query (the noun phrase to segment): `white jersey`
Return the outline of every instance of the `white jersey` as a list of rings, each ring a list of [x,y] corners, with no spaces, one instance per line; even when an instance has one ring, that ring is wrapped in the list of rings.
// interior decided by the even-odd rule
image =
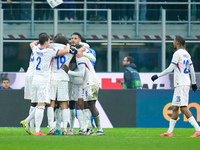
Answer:
[[[62,65],[65,64],[68,66],[70,61],[73,56],[72,54],[68,53],[68,54],[61,56],[54,57],[51,64],[51,80],[62,81],[69,81],[69,77],[67,73],[62,69]],[[51,43],[50,46],[50,48],[59,49],[64,49],[65,47],[65,45],[56,43]]]
[[[68,74],[72,76],[74,77],[72,78],[79,77],[83,78],[83,88],[87,87],[85,86],[89,86],[93,85],[98,84],[100,83],[97,76],[93,66],[89,59],[85,57],[83,57],[75,59],[77,60],[77,70],[73,71],[69,70]]]
[[[81,76],[75,76],[71,75],[70,78],[72,83],[75,84],[83,84],[83,80],[85,80],[83,78],[85,77]],[[80,69],[78,65],[78,63],[83,62],[84,58],[84,57],[77,58],[76,56],[76,59],[77,67],[74,71],[74,72],[78,72]]]
[[[34,74],[36,64],[35,61],[36,63],[35,59],[33,51],[30,57],[29,66],[26,73],[26,76],[33,76]]]
[[[45,49],[37,47],[38,46],[33,46],[32,49],[33,53],[34,52],[36,64],[35,71],[34,75],[33,80],[39,81],[46,82],[50,81],[50,66],[51,60],[54,58],[52,57],[56,57],[59,50],[54,50],[49,48]]]
[[[100,82],[98,78],[96,73],[92,64],[88,58],[82,57],[86,60],[83,62],[81,62],[77,65],[84,64],[85,66],[85,70],[84,83],[83,85],[84,87],[93,85],[98,84],[100,84]]]
[[[190,87],[190,80],[189,71],[190,65],[192,65],[191,57],[189,53],[184,49],[181,48],[177,50],[173,55],[173,57],[171,63],[177,66],[176,67],[174,70],[174,87],[180,86],[183,85],[189,85]]]

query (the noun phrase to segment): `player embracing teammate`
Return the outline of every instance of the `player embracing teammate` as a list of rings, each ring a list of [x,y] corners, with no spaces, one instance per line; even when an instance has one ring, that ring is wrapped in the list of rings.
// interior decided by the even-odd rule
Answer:
[[[35,130],[34,135],[46,135],[41,132],[40,128],[43,118],[45,107],[48,103],[49,106],[47,110],[49,126],[49,135],[54,134],[53,124],[54,118],[54,114],[53,109],[56,98],[60,102],[60,106],[62,110],[62,119],[64,127],[63,135],[67,135],[67,123],[68,117],[67,110],[67,101],[69,101],[71,97],[69,95],[73,95],[74,93],[70,93],[71,90],[68,90],[69,86],[68,84],[69,80],[68,74],[65,73],[62,69],[62,65],[66,64],[67,68],[73,55],[72,54],[77,55],[80,59],[85,61],[76,62],[77,70],[75,71],[69,70],[69,74],[76,77],[77,73],[81,73],[81,77],[83,80],[81,88],[78,88],[79,92],[86,101],[93,101],[90,105],[90,109],[92,113],[95,118],[95,122],[98,130],[94,135],[105,135],[101,127],[100,119],[98,111],[95,105],[97,99],[99,87],[99,82],[93,67],[89,59],[94,55],[85,53],[85,49],[84,45],[88,45],[82,43],[70,48],[67,38],[62,34],[57,34],[54,39],[54,43],[50,45],[50,37],[45,33],[41,33],[39,36],[39,41],[35,41],[30,44],[35,60],[35,67],[32,83],[31,103],[37,103],[37,106],[30,114],[26,119],[20,122],[20,123],[29,134],[30,132],[28,127],[30,122],[34,117],[35,121]],[[81,128],[83,129],[85,127],[84,123]],[[75,80],[71,82],[76,82]],[[76,46],[78,48],[78,52]]]

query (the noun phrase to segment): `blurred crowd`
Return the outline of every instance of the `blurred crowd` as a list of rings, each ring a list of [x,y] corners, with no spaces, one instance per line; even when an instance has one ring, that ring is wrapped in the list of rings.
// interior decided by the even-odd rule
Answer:
[[[159,2],[188,2],[188,0],[139,0],[139,2],[143,2],[139,6],[139,11],[138,20],[143,21],[150,20],[148,21],[161,20],[161,10],[165,8],[167,12],[166,14],[167,20],[174,21],[183,21],[188,19],[188,4],[163,4]],[[95,3],[88,3],[87,6],[88,9],[112,9],[112,20],[128,21],[132,21],[136,20],[137,16],[137,9],[136,4],[117,4],[119,3],[113,4],[109,4],[103,3],[99,4],[94,2],[111,2],[106,0],[87,0],[87,2],[93,2]],[[30,0],[7,0],[7,3],[3,3],[2,7],[5,11],[4,16],[5,20],[31,20],[31,3],[24,3],[26,2],[30,2]],[[71,9],[73,10],[61,11],[59,13],[59,20],[69,20],[71,21],[76,20],[83,20],[83,11],[75,11],[72,9],[84,9],[84,3],[73,3],[76,2],[84,2],[84,0],[63,0],[64,3],[54,8],[61,9]],[[53,10],[45,0],[34,0],[34,20],[49,20],[53,18]],[[107,20],[107,11],[89,11],[87,14],[87,20]],[[194,4],[191,7],[192,20],[200,20],[200,4]],[[113,2],[136,2],[136,0],[116,0]],[[153,2],[156,4],[143,4],[146,2]],[[190,0],[193,2],[200,2],[200,0]],[[5,0],[0,0],[2,2]],[[70,2],[72,3],[65,3]]]

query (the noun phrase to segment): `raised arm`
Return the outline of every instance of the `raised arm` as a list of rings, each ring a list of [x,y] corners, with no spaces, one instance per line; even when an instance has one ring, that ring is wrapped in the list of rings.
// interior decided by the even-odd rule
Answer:
[[[39,43],[38,39],[37,41],[35,41],[29,44],[31,49],[32,49],[33,46],[37,46]]]

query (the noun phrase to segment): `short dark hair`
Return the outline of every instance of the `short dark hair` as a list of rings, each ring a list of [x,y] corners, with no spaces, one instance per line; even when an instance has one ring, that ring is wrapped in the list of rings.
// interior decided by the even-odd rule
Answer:
[[[8,80],[10,83],[10,79],[7,77],[3,77],[2,80],[2,84],[3,82],[3,81]]]
[[[175,38],[178,43],[180,43],[180,45],[184,46],[185,44],[185,39],[179,35],[176,35]]]
[[[133,57],[129,56],[125,56],[127,57],[127,61],[129,61],[131,63],[135,62],[134,61]]]
[[[54,44],[55,43],[58,43],[66,45],[68,42],[69,44],[69,41],[67,37],[63,34],[62,33],[58,33],[53,39]]]
[[[40,33],[39,36],[39,44],[42,45],[47,41],[51,38],[50,37],[47,33],[43,32],[44,33]]]
[[[75,32],[71,35],[76,35],[81,39],[81,43],[84,39],[80,33],[76,32]]]

